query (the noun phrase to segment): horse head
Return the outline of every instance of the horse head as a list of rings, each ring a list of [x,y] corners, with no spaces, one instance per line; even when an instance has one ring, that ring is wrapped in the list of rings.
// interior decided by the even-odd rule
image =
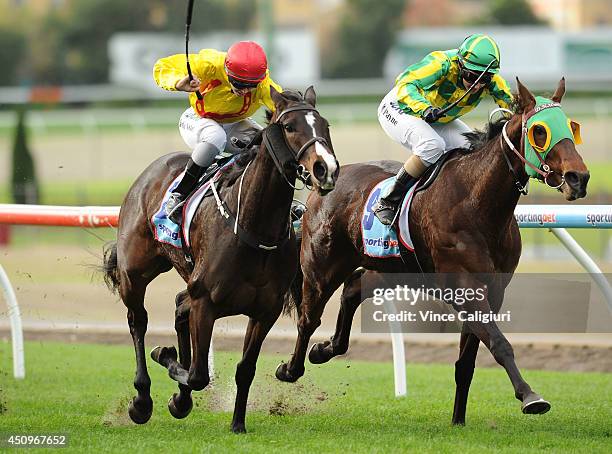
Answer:
[[[557,189],[565,195],[566,200],[570,201],[585,197],[590,174],[582,158],[576,149],[576,145],[581,143],[579,124],[567,118],[561,107],[560,103],[565,91],[565,78],[561,79],[555,92],[551,98],[535,97],[517,78],[518,94],[517,100],[519,109],[521,129],[521,146],[519,150],[527,162],[525,168],[528,175],[543,181],[549,186]]]
[[[275,106],[275,111],[270,120],[270,131],[276,131],[277,136],[282,134],[282,139],[294,158],[288,165],[294,165],[300,178],[306,183],[316,187],[320,194],[325,194],[334,188],[339,172],[339,165],[334,153],[329,132],[329,124],[319,113],[315,108],[316,100],[316,93],[311,85],[303,96],[297,92],[287,91],[280,93],[271,86],[271,96]],[[275,133],[269,133],[269,137]]]

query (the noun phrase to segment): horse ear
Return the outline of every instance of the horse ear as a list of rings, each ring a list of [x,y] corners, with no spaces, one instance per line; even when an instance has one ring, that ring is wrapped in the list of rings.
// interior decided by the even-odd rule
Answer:
[[[565,79],[563,76],[561,80],[560,80],[557,88],[551,99],[555,102],[560,103],[563,96],[565,92]]]
[[[287,104],[287,101],[282,94],[277,91],[274,86],[270,85],[270,92],[271,98],[275,105],[276,109],[276,110],[283,111]]]
[[[307,88],[307,89],[304,96],[305,101],[313,107],[315,107],[316,101],[316,94],[313,86],[312,85]]]
[[[531,93],[520,81],[517,76],[516,81],[517,81],[518,93],[518,98],[519,106],[523,112],[527,112],[531,110],[535,107],[536,102],[534,97]]]

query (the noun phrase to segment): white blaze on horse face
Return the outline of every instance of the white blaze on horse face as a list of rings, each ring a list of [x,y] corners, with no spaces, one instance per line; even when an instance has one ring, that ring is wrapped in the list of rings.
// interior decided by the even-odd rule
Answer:
[[[321,156],[326,164],[328,172],[327,173],[327,180],[323,186],[324,189],[333,188],[334,185],[333,180],[333,176],[336,172],[337,166],[335,157],[318,141],[314,143],[316,153]],[[309,112],[304,116],[308,124],[312,129],[313,133],[313,137],[317,137],[315,126],[315,117],[313,112]]]

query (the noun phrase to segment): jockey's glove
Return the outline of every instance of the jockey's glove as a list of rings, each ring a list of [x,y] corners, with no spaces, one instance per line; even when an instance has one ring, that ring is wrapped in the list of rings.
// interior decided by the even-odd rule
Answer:
[[[433,123],[437,121],[441,117],[440,113],[441,109],[431,106],[429,107],[423,111],[422,116],[423,120],[427,122],[428,123]]]

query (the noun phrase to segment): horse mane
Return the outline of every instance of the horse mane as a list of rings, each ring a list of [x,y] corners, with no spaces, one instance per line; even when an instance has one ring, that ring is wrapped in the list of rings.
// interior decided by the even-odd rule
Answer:
[[[234,164],[230,170],[220,178],[219,183],[220,183],[228,187],[233,185],[242,174],[247,165],[254,160],[256,156],[263,139],[263,130],[260,130],[257,134],[247,146],[244,151],[239,154]],[[304,103],[304,96],[300,91],[288,89],[282,92],[283,97],[288,100],[299,103]],[[265,123],[267,127],[270,124],[273,113],[267,109],[265,111]]]
[[[502,131],[504,125],[508,120],[507,118],[503,117],[493,122],[489,122],[482,131],[477,129],[472,132],[466,133],[464,135],[467,139],[469,143],[469,147],[458,150],[462,154],[469,154],[481,150],[491,140],[497,137]],[[517,97],[515,95],[515,100],[510,107],[511,112],[517,114],[519,109],[518,104],[516,101]]]

